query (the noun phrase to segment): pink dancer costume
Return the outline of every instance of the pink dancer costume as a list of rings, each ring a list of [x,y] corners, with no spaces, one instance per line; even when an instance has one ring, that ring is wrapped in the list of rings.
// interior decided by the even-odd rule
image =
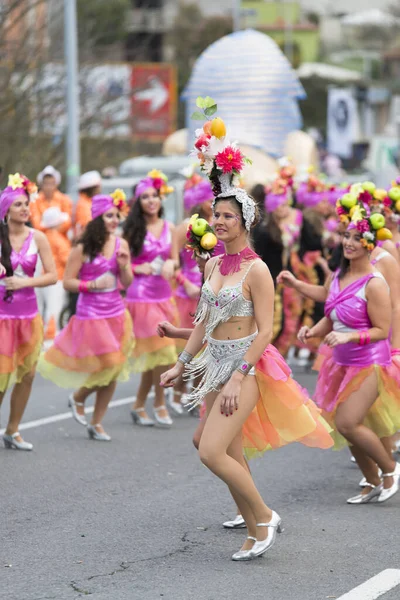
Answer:
[[[1,342],[0,357],[0,392],[4,392],[15,383],[19,383],[27,373],[31,372],[38,360],[43,340],[43,326],[41,317],[38,312],[35,290],[31,288],[24,288],[13,291],[9,299],[5,299],[6,291],[4,285],[4,278],[0,278],[0,338]],[[38,254],[38,250],[34,238],[34,231],[31,229],[19,253],[12,249],[11,261],[15,277],[30,278],[34,276]]]
[[[400,369],[392,359],[389,340],[387,339],[362,346],[352,342],[335,347],[331,356],[326,357],[320,370],[314,399],[323,412],[323,415],[330,425],[335,429],[335,417],[337,406],[351,396],[363,383],[371,373],[375,372],[378,379],[378,397],[368,412],[364,424],[377,434],[380,438],[392,436],[400,427]],[[325,307],[325,314],[333,323],[333,331],[342,332],[365,331],[372,327],[368,314],[365,291],[369,281],[374,277],[384,278],[378,271],[361,278],[340,290],[340,282],[338,272],[334,277]],[[345,438],[335,431],[335,450],[349,444]]]
[[[172,289],[170,283],[161,276],[162,263],[170,258],[172,238],[169,223],[165,220],[162,231],[158,239],[151,233],[147,231],[142,250],[139,256],[133,258],[132,267],[146,263],[151,263],[153,267],[153,275],[135,274],[134,279],[127,291],[126,300],[126,306],[132,317],[136,346],[134,352],[134,358],[133,371],[137,373],[152,370],[158,366],[174,364],[177,359],[175,341],[166,337],[160,338],[157,333],[157,325],[165,320],[174,324],[178,323],[176,307],[172,295]]]
[[[89,388],[106,386],[115,380],[128,381],[130,372],[129,361],[133,346],[131,317],[126,310],[118,289],[118,281],[119,267],[117,261],[117,255],[121,241],[116,237],[114,253],[109,260],[99,253],[92,262],[88,258],[80,270],[79,279],[83,281],[94,281],[107,274],[113,276],[115,285],[110,289],[79,293],[76,315],[72,317],[68,324],[55,339],[53,345],[39,360],[38,370],[42,376],[53,381],[60,387],[77,389],[83,387]]]

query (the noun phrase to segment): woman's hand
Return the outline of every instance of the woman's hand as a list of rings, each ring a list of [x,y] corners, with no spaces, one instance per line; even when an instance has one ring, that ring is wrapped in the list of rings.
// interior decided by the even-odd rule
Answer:
[[[6,274],[6,270],[4,266],[3,266],[1,262],[0,265],[0,277],[2,277]]]
[[[164,322],[159,323],[157,327],[157,333],[161,338],[166,337],[174,339],[178,338],[177,333],[178,329],[173,325],[167,321],[162,321]]]
[[[162,277],[166,280],[169,280],[173,278],[175,270],[175,264],[174,260],[170,259],[169,259],[164,262],[161,272]]]
[[[348,343],[352,341],[352,334],[350,333],[343,333],[331,331],[325,338],[324,342],[331,348]]]
[[[278,275],[277,279],[277,283],[286,287],[295,289],[296,288],[297,280],[295,276],[289,271],[283,271]]]
[[[162,374],[160,378],[160,385],[163,387],[174,387],[177,383],[181,376],[184,370],[184,365],[178,361],[175,366],[170,369]]]
[[[26,284],[26,279],[21,277],[13,276],[4,279],[5,285],[6,290],[13,291],[15,291],[27,287]]]
[[[310,335],[311,329],[307,326],[303,326],[298,333],[297,337],[299,341],[303,344],[306,344],[307,340],[314,336]]]
[[[191,282],[187,280],[186,280],[184,284],[184,288],[186,293],[190,299],[196,299],[199,297],[200,293],[200,288]]]
[[[94,292],[100,290],[112,289],[115,285],[115,279],[112,275],[108,274],[106,274],[102,276],[95,280],[95,287],[89,287],[89,291]]]
[[[153,271],[150,263],[147,262],[140,265],[134,266],[133,273],[139,275],[152,275]]]
[[[223,388],[220,394],[220,402],[221,414],[228,416],[233,414],[234,411],[238,409],[239,404],[239,400],[241,389],[241,385],[243,378],[243,376],[235,371],[227,383]]]
[[[123,270],[124,269],[128,266],[130,257],[128,252],[124,249],[122,248],[118,251],[117,256],[117,261],[119,268]]]

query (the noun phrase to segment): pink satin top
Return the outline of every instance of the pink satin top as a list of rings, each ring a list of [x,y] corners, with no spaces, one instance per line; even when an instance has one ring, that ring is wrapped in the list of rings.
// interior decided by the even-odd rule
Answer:
[[[170,299],[172,295],[172,289],[170,283],[159,274],[163,263],[171,257],[172,239],[169,223],[165,221],[160,237],[158,239],[151,233],[147,230],[141,253],[132,259],[132,267],[146,263],[153,264],[155,273],[150,275],[134,274],[134,278],[132,284],[128,287],[126,298],[128,302],[160,302]]]
[[[340,290],[339,272],[335,274],[325,306],[325,315],[332,320],[336,331],[366,331],[372,327],[368,313],[364,290],[367,284],[373,277],[380,276],[380,273],[371,273],[359,279]],[[388,366],[391,362],[391,356],[389,339],[371,343],[364,346],[352,342],[337,346],[333,350],[333,358],[339,365],[364,367],[376,364],[382,366]]]
[[[122,314],[125,309],[124,304],[118,289],[118,279],[119,267],[117,261],[117,253],[120,247],[121,240],[117,237],[114,250],[110,260],[100,254],[92,261],[87,260],[82,266],[79,273],[79,279],[83,281],[93,281],[107,274],[112,275],[114,280],[113,286],[109,289],[80,293],[78,298],[76,318],[81,319],[100,319],[116,317]]]
[[[33,318],[38,314],[38,307],[34,288],[24,288],[14,291],[11,297],[8,301],[4,301],[6,290],[4,286],[4,275],[0,280],[0,318],[14,319]],[[14,272],[14,276],[24,278],[30,278],[34,276],[38,255],[38,250],[34,238],[34,231],[31,229],[19,253],[12,249],[11,261]]]

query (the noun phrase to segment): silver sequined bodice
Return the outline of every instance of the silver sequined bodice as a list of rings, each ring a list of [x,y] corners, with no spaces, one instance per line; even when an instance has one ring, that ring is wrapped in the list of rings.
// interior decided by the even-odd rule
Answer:
[[[254,316],[254,309],[252,301],[245,298],[243,294],[243,283],[250,269],[254,263],[253,261],[243,278],[236,284],[231,286],[224,286],[216,295],[214,292],[208,280],[203,284],[201,295],[194,322],[195,324],[204,323],[206,337],[210,335],[219,324],[226,322],[233,317],[241,317]]]

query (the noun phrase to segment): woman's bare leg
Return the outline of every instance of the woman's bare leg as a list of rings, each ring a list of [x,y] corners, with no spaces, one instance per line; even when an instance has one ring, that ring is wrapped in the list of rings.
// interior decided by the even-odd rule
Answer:
[[[24,376],[20,383],[15,384],[11,395],[10,406],[10,412],[8,424],[6,430],[6,434],[11,435],[15,434],[17,432],[30,396],[32,386],[35,375],[35,368]],[[21,441],[18,437],[17,441]]]
[[[103,419],[107,410],[109,402],[110,402],[115,391],[116,385],[116,381],[109,383],[109,386],[100,387],[97,392],[94,410],[91,421],[91,425],[101,425]],[[102,432],[102,427],[97,427],[98,432]]]
[[[149,370],[142,373],[138,391],[136,399],[132,406],[133,410],[140,410],[140,416],[144,418],[148,418],[147,413],[143,410],[145,406],[146,400],[149,394],[153,384],[153,370]]]
[[[80,404],[76,406],[76,411],[80,416],[84,416],[85,412],[84,411],[84,404],[87,398],[93,393],[97,392],[99,388],[97,387],[92,388],[88,388],[82,387],[73,394],[73,398],[75,402]]]
[[[158,366],[153,371],[153,382],[155,391],[155,395],[154,408],[163,408],[163,410],[159,410],[157,414],[161,417],[168,417],[168,411],[166,407],[165,400],[165,388],[160,385],[160,379],[162,374],[170,367],[164,366]]]

